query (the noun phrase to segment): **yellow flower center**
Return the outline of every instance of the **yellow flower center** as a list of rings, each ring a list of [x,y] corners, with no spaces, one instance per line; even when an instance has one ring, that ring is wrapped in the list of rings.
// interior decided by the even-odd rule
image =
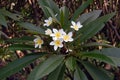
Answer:
[[[58,32],[56,34],[55,32],[55,37],[58,38],[62,35],[60,34],[62,33]]]
[[[65,40],[69,40],[69,35],[64,35],[63,39]]]
[[[56,40],[55,43],[56,46],[59,46],[61,44],[60,40]]]
[[[48,21],[48,25],[50,25],[52,22],[53,21]]]
[[[78,30],[78,26],[76,24],[74,27],[75,30]]]
[[[39,39],[35,42],[40,45],[41,44],[44,42],[40,39]]]

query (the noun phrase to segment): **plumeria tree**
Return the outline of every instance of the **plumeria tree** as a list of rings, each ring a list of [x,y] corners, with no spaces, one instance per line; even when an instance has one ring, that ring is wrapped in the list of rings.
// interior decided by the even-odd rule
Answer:
[[[94,0],[88,0],[81,5],[80,6],[74,13],[71,17],[69,11],[69,9],[65,6],[59,8],[54,1],[50,0],[38,0],[38,2],[42,9],[44,13],[45,19],[42,25],[43,26],[35,26],[34,24],[27,22],[20,22],[22,21],[17,22],[17,25],[26,29],[30,31],[29,32],[33,34],[32,36],[24,36],[20,38],[16,38],[8,40],[10,42],[15,42],[7,48],[13,51],[19,50],[21,51],[25,50],[29,53],[24,57],[20,59],[18,59],[12,62],[5,67],[0,70],[0,79],[3,79],[17,72],[34,61],[39,59],[39,64],[33,69],[28,77],[28,80],[80,80],[113,80],[114,75],[110,72],[105,69],[106,64],[107,64],[111,65],[114,69],[117,65],[111,56],[109,50],[113,49],[112,46],[105,43],[98,43],[96,42],[88,43],[90,38],[91,38],[104,27],[105,23],[111,19],[115,14],[114,12],[103,16],[99,17],[102,11],[100,10],[94,10],[88,13],[83,13],[84,11],[89,5]],[[98,46],[96,47],[102,46],[102,49],[95,48],[91,50],[91,49],[85,47],[91,47],[93,46]],[[116,47],[114,50],[118,50]]]

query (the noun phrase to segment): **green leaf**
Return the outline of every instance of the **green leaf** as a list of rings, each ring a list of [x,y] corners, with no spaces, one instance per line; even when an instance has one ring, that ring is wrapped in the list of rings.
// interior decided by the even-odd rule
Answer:
[[[46,2],[47,2],[49,6],[48,7],[53,10],[54,14],[59,14],[59,8],[56,3],[52,0],[46,0]],[[43,0],[41,0],[41,1],[42,1]]]
[[[35,49],[33,45],[20,44],[14,44],[10,46],[7,48],[14,51],[17,50],[34,50]]]
[[[92,37],[93,36],[103,28],[105,24],[104,23],[106,22],[110,19],[115,15],[115,13],[111,13],[101,17],[102,17],[98,18],[97,19],[87,24],[87,25],[84,26],[79,31],[76,38],[77,40],[79,37],[80,36],[80,42],[82,42]],[[81,35],[81,36],[80,35]]]
[[[67,7],[65,6],[64,6],[60,8],[60,22],[63,29],[68,29],[69,27],[67,26],[69,26],[68,22],[69,16],[69,11]]]
[[[109,47],[113,47],[114,46],[104,43],[100,43],[96,42],[92,42],[87,44],[82,45],[82,47],[86,47],[99,46]]]
[[[109,56],[112,60],[117,66],[120,66],[120,58],[113,57]]]
[[[90,11],[92,12],[82,14],[77,20],[78,22],[79,20],[81,24],[88,24],[88,23],[93,21],[97,18],[98,18],[102,11],[103,10],[93,10],[95,11]]]
[[[65,65],[63,64],[62,64],[56,68],[52,73],[49,74],[51,75],[49,75],[47,80],[64,80]]]
[[[67,58],[66,63],[66,65],[68,68],[69,69],[73,71],[74,71],[76,66],[76,62],[75,58],[71,56],[72,57]]]
[[[26,42],[28,43],[29,41],[33,41],[34,39],[34,37],[30,36],[25,36],[18,38],[13,38],[6,41],[11,42],[21,43]]]
[[[22,16],[14,13],[12,13],[4,9],[0,9],[0,11],[3,15],[8,17],[14,20],[17,20],[17,22],[20,18]]]
[[[38,58],[39,58],[45,55],[47,53],[34,53],[30,54],[20,59],[14,60],[14,61],[9,63],[9,64],[4,67],[0,69],[0,80],[4,78],[8,77],[13,74],[19,71],[24,67],[28,65]]]
[[[114,66],[116,66],[112,60],[107,56],[105,55],[92,52],[86,52],[80,55],[83,57],[86,57],[98,60],[105,62]]]
[[[28,30],[36,32],[40,34],[44,34],[44,29],[43,29],[40,27],[38,27],[30,23],[26,22],[20,22],[17,24],[24,28],[28,29]]]
[[[46,10],[45,6],[51,9],[54,15],[57,14],[59,15],[60,11],[59,13],[59,8],[53,0],[38,0],[38,2],[42,9],[44,13],[47,18],[50,17],[50,12],[49,14],[48,10]]]
[[[87,77],[84,72],[80,69],[78,68],[80,67],[76,67],[76,69],[74,73],[74,80],[88,80]]]
[[[47,75],[53,71],[60,65],[64,58],[64,56],[60,55],[54,55],[50,57],[42,63],[35,68],[31,73],[28,78],[28,80],[37,80],[45,76],[46,75]]]
[[[100,51],[103,55],[104,54],[108,56],[119,58],[120,58],[120,48],[104,48]]]
[[[104,48],[99,52],[102,54],[109,56],[117,66],[120,66],[120,48]]]
[[[71,20],[75,21],[79,16],[89,5],[89,4],[93,2],[93,0],[88,0],[80,6],[75,12],[73,15],[72,19]]]
[[[45,6],[44,6],[47,11],[50,15],[49,17],[52,17],[56,22],[60,24],[60,23],[53,12],[49,7]]]
[[[88,62],[82,62],[82,63],[87,71],[88,71],[91,76],[92,76],[93,80],[107,80],[105,79],[110,80],[114,80],[110,78],[105,72],[106,71],[104,71],[98,67],[97,67],[92,64]]]
[[[6,27],[7,27],[7,22],[4,16],[4,14],[3,16],[0,12],[0,24]]]

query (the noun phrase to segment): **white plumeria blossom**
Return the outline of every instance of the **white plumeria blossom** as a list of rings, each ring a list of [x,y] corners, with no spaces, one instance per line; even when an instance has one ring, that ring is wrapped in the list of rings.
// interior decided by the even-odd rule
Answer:
[[[49,19],[44,20],[45,22],[44,26],[50,26],[51,25],[53,21],[52,17],[47,18]]]
[[[34,39],[35,44],[35,48],[39,47],[40,49],[42,44],[43,44],[43,41],[38,35],[37,38]]]
[[[49,35],[54,39],[52,40],[56,40],[62,38],[64,33],[63,29],[57,30],[58,29],[53,29],[53,33]]]
[[[64,33],[63,38],[64,41],[66,42],[70,41],[68,42],[71,42],[73,41],[72,34],[73,36],[72,32],[67,33],[69,34]]]
[[[62,45],[63,40],[61,39],[57,39],[59,40],[55,40],[51,42],[50,41],[50,45],[53,45],[54,47],[55,52],[59,46],[60,49],[61,48],[63,47],[63,43]]]
[[[51,29],[47,29],[46,31],[45,29],[45,34],[48,35],[52,34],[52,33]]]
[[[73,20],[72,22],[71,20],[72,26],[69,26],[72,28],[77,31],[80,30],[78,29],[83,27],[84,26],[80,24],[82,23],[78,22],[76,24]]]

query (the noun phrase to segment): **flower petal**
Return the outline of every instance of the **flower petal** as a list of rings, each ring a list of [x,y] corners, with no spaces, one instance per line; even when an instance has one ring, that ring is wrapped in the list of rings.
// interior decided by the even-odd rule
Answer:
[[[56,51],[58,47],[56,46],[54,46],[54,50]]]
[[[54,34],[55,33],[59,31],[57,29],[53,29]]]
[[[71,22],[73,26],[77,24],[73,21],[71,21]]]

